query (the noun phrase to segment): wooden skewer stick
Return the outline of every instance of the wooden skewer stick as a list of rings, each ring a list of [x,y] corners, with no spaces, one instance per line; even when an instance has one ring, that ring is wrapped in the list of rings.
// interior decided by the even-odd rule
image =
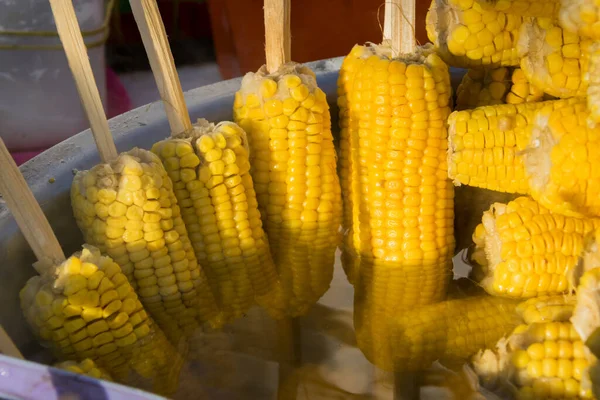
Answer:
[[[4,327],[0,326],[0,353],[11,357],[21,359],[25,359],[15,344],[3,328]]]
[[[414,52],[416,45],[416,39],[414,30],[416,18],[416,13],[415,0],[387,0],[392,2],[389,8],[387,6],[385,19],[391,21],[392,57],[397,57],[402,54],[409,54]]]
[[[70,68],[74,77],[76,85],[78,91],[101,157],[103,162],[108,162],[116,158],[118,154],[108,124],[100,96],[88,57],[86,48],[71,0],[50,0],[50,2],[58,33],[64,48]]]
[[[174,61],[169,43],[156,0],[130,0],[130,5],[144,44],[159,92],[164,104],[165,110],[170,125],[172,136],[191,130],[192,126]]]
[[[291,7],[290,0],[264,0],[265,37],[266,49],[265,47],[267,69],[269,73],[273,73],[277,71],[280,66],[285,63],[291,61],[291,24],[290,15]]]
[[[13,159],[2,140],[0,138],[0,192],[24,236],[39,261],[56,263],[64,261],[65,255],[42,210]]]

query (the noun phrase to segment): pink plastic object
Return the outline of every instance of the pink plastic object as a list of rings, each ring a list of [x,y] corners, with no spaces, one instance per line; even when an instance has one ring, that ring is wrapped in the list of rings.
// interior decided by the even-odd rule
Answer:
[[[122,84],[117,75],[112,69],[108,68],[106,70],[107,98],[107,117],[111,118],[124,113],[132,109],[132,102],[125,88]],[[12,155],[18,166],[25,162],[46,150],[45,148],[24,151],[12,152]]]

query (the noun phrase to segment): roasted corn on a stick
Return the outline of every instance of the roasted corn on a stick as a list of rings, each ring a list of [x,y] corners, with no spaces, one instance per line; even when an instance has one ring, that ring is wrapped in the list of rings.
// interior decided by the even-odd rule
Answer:
[[[198,263],[175,196],[172,182],[157,156],[147,150],[133,149],[110,162],[97,165],[90,170],[78,172],[72,183],[71,196],[74,215],[87,243],[94,245],[112,257],[124,268],[124,273],[137,289],[141,302],[175,343],[181,334],[190,334],[203,321],[209,320],[217,326],[222,323],[215,301],[203,269]]]
[[[20,292],[21,308],[29,324],[42,343],[52,349],[53,353],[61,360],[82,360],[89,358],[105,370],[118,382],[144,387],[143,378],[152,379],[155,391],[164,394],[173,393],[177,386],[179,373],[183,360],[161,331],[147,314],[132,287],[118,265],[111,258],[100,255],[98,249],[85,245],[81,253],[76,253],[60,265],[51,266],[47,273],[31,278]]]
[[[269,245],[263,229],[250,170],[247,138],[243,130],[234,123],[224,122],[215,125],[201,119],[191,131],[159,142],[153,146],[152,151],[159,156],[174,183],[175,193],[197,257],[206,270],[210,285],[217,298],[218,304],[225,320],[241,317],[257,299],[274,317],[283,315],[283,301],[276,270],[270,254]]]
[[[269,240],[272,256],[278,271],[287,305],[285,309],[289,316],[303,315],[328,289],[333,273],[334,254],[340,240],[339,229],[342,216],[339,180],[336,171],[336,157],[331,130],[329,109],[324,92],[317,87],[314,73],[306,67],[290,63],[281,66],[277,72],[269,74],[264,66],[256,73],[249,73],[243,78],[241,90],[235,96],[234,119],[248,134],[251,170],[259,206]]]
[[[345,101],[341,102],[341,126],[351,128],[342,133],[342,174],[344,181],[344,197],[352,199],[351,213],[345,221],[352,221],[351,230],[347,225],[343,259],[347,271],[354,270],[355,294],[355,326],[360,348],[375,364],[390,367],[388,319],[405,309],[438,301],[444,298],[451,271],[451,260],[454,248],[453,227],[453,189],[446,170],[447,135],[444,122],[449,112],[450,87],[447,66],[435,55],[431,46],[420,47],[415,54],[392,58],[390,45],[355,47],[349,57],[357,58],[357,69],[341,89],[348,88]]]

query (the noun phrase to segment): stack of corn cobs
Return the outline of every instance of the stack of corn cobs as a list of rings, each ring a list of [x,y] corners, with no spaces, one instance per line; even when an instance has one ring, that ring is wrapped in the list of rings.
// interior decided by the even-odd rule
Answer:
[[[154,144],[151,153],[137,148],[75,176],[71,193],[74,214],[89,246],[57,268],[54,278],[34,278],[22,292],[22,306],[29,322],[43,341],[50,344],[59,358],[96,363],[117,381],[132,383],[129,374],[154,377],[167,375],[164,362],[169,356],[166,339],[177,348],[207,322],[215,329],[241,316],[256,302],[276,318],[302,316],[327,290],[332,277],[335,250],[341,247],[343,268],[355,289],[355,326],[358,345],[368,359],[381,368],[400,372],[425,370],[434,362],[467,362],[487,389],[518,398],[593,398],[600,341],[600,164],[594,160],[600,153],[600,49],[600,6],[591,0],[433,0],[426,22],[431,43],[393,59],[390,44],[355,46],[343,62],[338,83],[340,142],[337,166],[328,104],[310,69],[289,62],[270,75],[264,68],[245,77],[233,105],[235,123],[199,121],[192,130]],[[510,202],[492,204],[473,233],[468,256],[478,288],[463,294],[452,282],[452,259],[455,254],[454,186],[466,185],[515,195]],[[454,112],[449,66],[469,68],[458,90]],[[151,364],[143,364],[144,354],[152,355]],[[162,342],[144,339],[150,332]],[[70,363],[70,370],[87,371]]]

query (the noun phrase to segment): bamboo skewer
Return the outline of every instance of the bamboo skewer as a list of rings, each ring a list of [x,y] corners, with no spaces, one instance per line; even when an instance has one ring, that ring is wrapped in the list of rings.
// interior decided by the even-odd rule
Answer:
[[[24,359],[23,355],[16,346],[15,344],[3,328],[4,327],[0,326],[0,354],[3,354],[7,356],[19,359]]]
[[[65,261],[65,255],[49,223],[4,143],[0,138],[0,191],[17,224],[28,242],[38,260],[44,264]]]
[[[392,53],[392,57],[397,57],[402,54],[409,54],[415,52],[416,43],[414,30],[416,18],[416,11],[415,0],[391,0],[393,4],[386,8],[386,13],[385,20],[391,21],[391,31]]]
[[[176,135],[191,130],[192,126],[185,102],[184,96],[164,26],[156,0],[130,0],[131,8],[143,41],[160,95],[163,101],[172,134]]]
[[[274,73],[284,63],[291,61],[291,7],[290,0],[264,0],[264,7],[265,33],[265,41],[266,65],[269,73]]]
[[[50,0],[51,6],[59,36],[63,45],[80,97],[100,154],[101,159],[105,162],[115,159],[118,155],[108,124],[100,96],[88,57],[86,47],[80,29],[72,2],[68,0]]]

